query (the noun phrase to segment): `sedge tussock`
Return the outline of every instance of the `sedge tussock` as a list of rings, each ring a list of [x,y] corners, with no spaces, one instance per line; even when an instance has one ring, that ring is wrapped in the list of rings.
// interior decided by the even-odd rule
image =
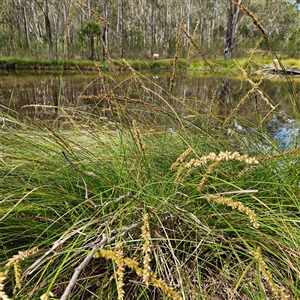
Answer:
[[[108,94],[108,92],[107,85],[108,87],[107,81],[107,77],[103,75],[103,73],[99,70],[98,72],[100,80],[101,80],[102,88],[103,90],[103,94]]]
[[[120,300],[124,299],[124,288],[123,290],[124,284],[124,270],[125,272],[123,256],[122,243],[120,240],[116,245],[116,258],[115,262],[117,266],[117,284],[118,296],[118,300]]]
[[[197,29],[198,29],[200,24],[200,20],[198,20],[194,28],[193,34],[192,34],[191,38],[193,41],[196,35]],[[192,47],[193,44],[191,42],[188,49],[187,58],[188,61],[190,59],[190,55]]]
[[[106,43],[105,42],[103,38],[101,38],[100,41],[105,53],[105,55],[109,62],[111,67],[112,67],[112,71],[116,74],[116,70],[115,70],[113,61],[110,54],[109,50]]]
[[[149,271],[149,282],[154,286],[160,288],[164,293],[166,295],[172,299],[175,300],[182,300],[182,297],[177,294],[173,289],[173,288],[169,286],[161,279],[157,279],[154,273],[150,270]],[[100,249],[94,253],[93,257],[96,258],[102,257],[106,259],[110,259],[114,261],[120,259],[117,254],[116,251],[103,249]],[[139,267],[137,261],[131,258],[126,257],[128,258],[123,258],[123,261],[124,265],[131,269],[133,269],[137,275],[143,278],[144,274],[144,269]]]
[[[245,174],[252,171],[253,170],[257,169],[257,166],[252,165],[252,166],[246,168],[240,172],[237,176],[239,178],[243,176]]]
[[[257,42],[254,47],[250,54],[250,56],[245,67],[245,70],[247,70],[251,64],[251,63],[253,59],[254,55],[256,52],[259,46],[259,42]]]
[[[242,68],[235,62],[237,66],[241,71],[243,75],[243,80],[247,80],[251,85],[253,87],[257,87],[257,85],[257,84],[252,81],[248,76],[245,69]],[[257,88],[256,92],[260,94],[261,97],[272,110],[274,110],[277,108],[266,98],[261,90],[262,89]],[[264,78],[264,75],[261,79],[259,84],[258,85],[260,85],[260,84]],[[264,74],[266,75],[269,73]]]
[[[128,89],[127,90],[127,95],[131,95],[130,94],[133,89],[138,95],[138,99],[143,99],[143,94],[142,96],[141,88],[145,90],[147,89],[143,81],[139,76],[140,74],[136,72],[132,66],[124,59],[123,58],[123,62],[133,75],[132,77],[132,81],[129,85]]]
[[[105,24],[109,26],[110,26],[110,24],[105,18],[101,16],[94,10],[90,8],[85,4],[81,3],[80,1],[76,0],[77,4],[81,6],[83,8],[88,10],[98,19]]]
[[[254,157],[250,157],[246,154],[242,155],[236,151],[234,152],[229,151],[225,151],[225,152],[222,151],[218,154],[212,152],[209,154],[205,156],[203,156],[199,159],[192,159],[187,163],[185,165],[186,168],[198,167],[207,164],[207,162],[212,161],[220,162],[221,161],[228,161],[235,160],[247,163],[248,164],[259,164],[259,161]]]
[[[209,166],[206,172],[202,178],[198,186],[197,187],[198,190],[202,190],[201,189],[204,185],[210,174],[216,169],[217,169],[218,165],[219,165],[219,161],[217,161],[215,162]]]
[[[176,160],[173,164],[172,164],[170,169],[173,170],[177,170],[181,165],[182,167],[182,164],[185,159],[189,154],[192,150],[192,148],[189,148],[183,152]]]
[[[260,157],[260,161],[263,162],[271,161],[275,160],[279,158],[293,156],[291,157],[295,156],[296,157],[300,155],[300,150],[298,149],[294,149],[280,153],[272,155],[264,156],[265,157]]]
[[[182,31],[184,20],[182,20],[179,25],[179,29],[180,29],[178,32],[176,47],[176,51],[173,60],[173,65],[171,79],[170,77],[169,91],[171,94],[175,80],[175,76],[177,67],[177,62],[179,57],[179,53],[181,42]]]
[[[73,1],[70,1],[69,5],[68,14],[66,22],[65,33],[63,43],[63,54],[65,54],[66,46],[68,44],[67,41],[69,34],[69,29],[72,15],[73,9]]]
[[[181,297],[171,288],[161,279],[157,279],[155,275],[151,272],[150,280],[154,286],[159,288],[169,297],[174,300],[179,300],[183,298]]]
[[[104,40],[103,39],[102,37],[101,40],[101,44],[104,49],[105,53],[105,54],[107,58],[113,67],[112,59],[110,53]]]
[[[4,290],[4,281],[6,280],[8,272],[8,270],[7,270],[0,272],[0,299],[5,300],[10,300],[10,299],[6,294]]]
[[[25,251],[19,251],[18,254],[14,255],[12,258],[8,259],[8,261],[5,266],[7,268],[13,267],[14,271],[14,275],[17,289],[21,289],[22,285],[21,274],[22,276],[22,270],[19,262],[24,260],[31,255],[39,251],[37,247],[32,248]],[[3,272],[0,272],[0,299],[6,300],[9,299],[3,290],[4,290],[4,285],[3,283],[8,273],[8,269]]]
[[[233,2],[233,4],[239,7],[244,11],[245,11],[247,15],[251,18],[254,25],[258,27],[258,28],[262,33],[264,40],[268,43],[269,43],[268,36],[267,38],[266,30],[264,28],[251,11],[246,7],[244,5],[237,2]]]
[[[257,250],[252,253],[254,257],[257,261],[259,266],[259,268],[263,276],[268,283],[270,285],[271,289],[275,295],[281,297],[281,299],[286,300],[290,299],[289,298],[284,292],[282,288],[279,288],[275,282],[274,281],[271,273],[268,269],[266,264],[262,256],[260,247],[258,247]]]
[[[71,125],[72,123],[72,127],[75,132],[80,132],[80,129],[77,123],[72,117],[71,115],[70,117],[70,113],[69,115],[64,108],[60,107],[60,111],[64,117],[68,120]]]
[[[19,262],[17,262],[13,264],[15,280],[16,282],[16,287],[17,289],[21,289],[22,283],[21,274],[22,276],[22,270]]]
[[[223,129],[229,122],[231,120],[235,117],[237,112],[239,109],[245,102],[249,97],[252,94],[256,93],[263,80],[267,77],[267,73],[265,73],[260,79],[257,83],[252,82],[252,87],[246,94],[239,102],[237,105],[231,112],[224,122],[222,126]],[[245,73],[247,72],[243,72],[243,77],[246,76],[245,78],[247,79],[248,78]]]
[[[212,116],[214,116],[215,118],[213,111],[213,107],[214,109],[215,102],[217,98],[217,91],[215,91],[217,90],[213,91],[213,93],[211,101],[209,108],[208,116],[207,119],[206,128],[207,132],[211,127],[210,124]]]
[[[145,149],[142,141],[140,132],[138,128],[137,123],[134,119],[132,122],[134,135],[136,139],[140,153],[143,155],[141,156],[145,156]]]
[[[228,161],[235,160],[247,163],[248,164],[259,164],[259,161],[254,157],[250,157],[246,154],[242,155],[236,151],[235,152],[227,151],[222,151],[218,154],[212,152],[207,155],[203,156],[199,158],[191,158],[188,162],[184,162],[184,161],[188,155],[193,149],[189,148],[181,154],[171,166],[171,170],[175,171],[177,172],[176,177],[178,181],[180,177],[182,182],[185,181],[194,170],[195,168],[203,166],[210,162],[214,162],[208,168],[206,172],[203,176],[198,186],[198,191],[203,187],[209,176],[218,166],[221,161]],[[182,173],[184,173],[182,178]]]
[[[225,205],[232,208],[232,209],[236,209],[241,212],[245,213],[249,218],[254,228],[259,228],[259,226],[255,212],[248,207],[244,206],[241,202],[237,201],[233,201],[232,198],[219,196],[220,195],[206,195],[204,196],[208,201],[212,201],[219,204]]]
[[[150,237],[151,239],[149,225],[148,214],[143,215],[143,221],[144,223],[142,227],[142,231],[141,235],[144,240],[144,244],[142,248],[143,258],[143,282],[144,282],[146,286],[149,286],[150,277],[151,273],[150,274],[151,270],[150,264],[151,260],[151,254]]]
[[[25,251],[19,251],[18,254],[15,255],[11,258],[10,258],[5,266],[8,267],[10,267],[19,262],[24,260],[31,255],[32,255],[38,252],[40,250],[36,247],[34,247]]]
[[[255,52],[256,54],[257,49],[259,46],[259,42],[257,42],[254,47],[246,64],[244,71],[246,72],[249,67],[250,67],[251,63],[251,62],[253,59]],[[245,82],[248,77],[247,75],[245,76],[243,76],[241,82],[239,89],[240,90],[242,90]],[[237,64],[236,61],[235,63]]]
[[[140,78],[137,73],[136,70],[134,70],[130,64],[124,59],[122,61],[131,72],[133,76],[134,82],[139,83],[141,87],[145,87],[144,83]],[[142,97],[139,98],[142,99]],[[138,88],[137,90],[139,90]]]
[[[54,298],[54,294],[52,292],[48,292],[44,294],[40,297],[40,300],[50,300],[53,296]]]
[[[213,68],[211,64],[206,58],[203,52],[199,46],[198,46],[194,40],[194,38],[188,34],[188,32],[184,29],[183,24],[183,22],[182,21],[179,25],[180,29],[180,31],[182,31],[187,37],[190,41],[191,43],[199,53],[201,57],[210,68],[213,72]]]

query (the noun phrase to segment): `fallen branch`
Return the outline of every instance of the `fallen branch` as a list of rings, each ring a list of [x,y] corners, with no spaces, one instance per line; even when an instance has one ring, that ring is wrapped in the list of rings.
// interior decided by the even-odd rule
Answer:
[[[62,246],[66,241],[76,234],[78,234],[82,232],[87,227],[97,223],[101,220],[100,219],[96,219],[91,222],[71,231],[72,232],[65,232],[61,237],[60,235],[59,239],[54,242],[51,248],[47,251],[38,259],[31,265],[30,265],[26,271],[26,274],[30,275],[31,274],[36,271],[36,269],[48,260],[49,260],[53,257],[52,256],[47,259],[47,256],[58,248]],[[104,226],[108,223],[106,222],[101,226]]]
[[[93,257],[94,253],[101,248],[105,247],[103,246],[109,241],[104,233],[101,241],[93,246],[92,250],[89,253],[81,263],[75,270],[71,279],[63,294],[60,299],[61,300],[67,300],[68,296],[71,292],[81,272],[84,268],[90,261]],[[120,236],[122,237],[126,235],[129,231],[141,225],[141,222],[137,222],[125,228],[125,229]],[[117,233],[116,235],[111,238],[110,238],[109,242],[116,240],[119,236]]]

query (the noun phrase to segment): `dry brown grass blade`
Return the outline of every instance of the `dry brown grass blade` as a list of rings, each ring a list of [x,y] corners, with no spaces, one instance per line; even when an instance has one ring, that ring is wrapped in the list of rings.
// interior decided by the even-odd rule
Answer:
[[[89,263],[94,256],[96,252],[103,248],[104,246],[108,241],[108,237],[104,234],[103,233],[102,238],[102,239],[99,243],[95,244],[89,253],[76,269],[71,278],[63,294],[60,299],[61,300],[67,300],[78,278],[82,271]],[[111,237],[109,237],[109,242],[112,242],[119,238],[126,236],[128,232],[135,228],[140,226],[142,222],[138,222],[126,227],[125,227],[123,231],[119,234],[118,233],[115,235]],[[120,257],[117,258],[120,259]]]
[[[202,58],[205,62],[210,68],[213,72],[213,67],[212,65],[206,58],[200,47],[197,45],[192,36],[191,37],[185,29],[184,30],[183,23],[180,23],[179,26],[180,30],[185,34],[192,44],[197,50]]]
[[[89,10],[95,17],[105,24],[109,26],[110,26],[110,24],[105,18],[101,16],[94,10],[90,8],[85,4],[81,3],[80,1],[76,0],[77,4],[84,8],[85,9]]]
[[[177,62],[179,58],[179,52],[181,43],[182,29],[181,29],[183,26],[184,20],[182,20],[179,25],[179,29],[180,29],[178,33],[176,47],[176,51],[173,60],[173,64],[172,75],[170,79],[169,90],[170,94],[172,91],[175,79],[175,77],[177,66]]]
[[[241,4],[237,2],[233,2],[233,4],[239,7],[244,11],[245,11],[248,16],[251,17],[252,21],[258,28],[262,33],[264,39],[268,44],[269,42],[266,31],[264,28],[254,15],[248,8]]]
[[[274,281],[273,277],[266,264],[262,256],[261,250],[258,246],[257,250],[252,253],[254,257],[257,261],[259,265],[259,268],[263,276],[269,284],[272,291],[275,295],[280,297],[283,300],[291,299],[286,295],[283,289],[278,286]]]

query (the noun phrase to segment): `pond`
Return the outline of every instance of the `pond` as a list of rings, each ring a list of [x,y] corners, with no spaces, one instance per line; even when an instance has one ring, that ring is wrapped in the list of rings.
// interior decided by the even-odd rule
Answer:
[[[122,95],[127,88],[135,89],[131,85],[132,74],[123,73],[110,76],[110,82],[106,81],[107,86],[103,87],[103,78],[95,72],[80,73],[78,72],[64,72],[63,74],[51,71],[47,72],[43,71],[17,71],[13,72],[4,72],[0,73],[0,104],[7,106],[25,116],[33,118],[37,117],[42,119],[56,117],[48,112],[50,106],[54,107],[59,105],[68,106],[68,104],[77,105],[85,104],[80,100],[79,96],[86,95],[96,95],[107,92],[114,93]],[[213,97],[214,92],[219,93],[222,88],[223,78],[219,77],[213,77],[185,74],[176,76],[172,92],[174,96],[191,105],[202,113],[205,113],[205,108],[202,112],[204,102],[208,107]],[[288,114],[292,112],[290,85],[285,80],[267,79],[259,86],[268,100],[269,99],[278,110],[284,111]],[[145,74],[144,84],[155,93],[151,95],[163,96],[163,89],[168,90],[171,74],[169,73],[163,73],[159,74]],[[251,87],[247,83],[241,91],[241,79],[229,79],[229,96],[230,100],[223,104],[230,107],[234,107]],[[248,99],[239,112],[245,116],[249,114],[255,103],[257,110],[261,100],[260,94],[255,93]],[[298,92],[300,86],[300,80],[294,84]],[[30,105],[41,105],[40,110],[33,107],[27,107]],[[48,108],[43,110],[41,106],[47,106]],[[134,91],[131,92],[135,98]]]
[[[20,118],[25,117],[34,120],[56,120],[59,113],[57,107],[73,110],[79,110],[88,112],[92,111],[95,116],[109,116],[110,95],[116,95],[117,101],[128,102],[135,110],[137,116],[146,115],[145,106],[141,105],[141,100],[156,108],[161,105],[165,109],[173,110],[182,117],[189,118],[192,113],[207,114],[214,104],[215,113],[223,119],[238,106],[237,115],[247,121],[256,122],[271,115],[276,111],[293,116],[293,106],[291,98],[291,88],[286,79],[265,79],[260,86],[261,93],[257,92],[250,95],[242,105],[238,104],[252,87],[248,82],[241,85],[242,79],[229,78],[228,96],[220,102],[220,98],[224,77],[203,76],[194,73],[177,74],[174,81],[171,98],[168,92],[170,83],[171,73],[143,74],[138,79],[131,73],[109,74],[99,74],[95,72],[66,72],[24,71],[17,71],[0,73],[0,103],[2,112],[15,111]],[[275,120],[276,132],[281,131],[286,132],[287,117]],[[294,88],[298,93],[300,86],[300,81],[294,81]],[[154,117],[149,113],[148,118]]]

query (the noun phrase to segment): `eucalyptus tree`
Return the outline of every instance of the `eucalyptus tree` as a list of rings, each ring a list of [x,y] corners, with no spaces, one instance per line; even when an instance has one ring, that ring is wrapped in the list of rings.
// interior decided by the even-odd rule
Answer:
[[[117,40],[120,40],[119,47],[120,51],[119,54],[122,59],[124,56],[124,48],[123,37],[123,8],[124,8],[123,4],[123,0],[118,0],[117,17],[117,26],[116,30],[117,34],[120,38]]]
[[[32,15],[32,21],[33,25],[32,26],[35,30],[35,32],[36,38],[38,42],[42,42],[46,41],[48,45],[50,58],[54,57],[53,56],[53,48],[52,35],[51,24],[49,14],[49,9],[48,0],[35,0],[35,1],[31,3]],[[41,16],[40,12],[42,12],[43,18],[41,18]],[[41,21],[43,20],[44,22]]]
[[[19,48],[21,44],[20,38],[22,33],[18,34],[18,30],[19,26],[17,25],[19,21],[16,12],[16,4],[14,0],[10,1],[11,0],[4,0],[3,6],[6,9],[1,9],[0,14],[0,44],[1,54],[9,56],[15,53],[16,44]]]
[[[25,0],[19,0],[20,5],[22,9],[22,11],[24,22],[24,26],[25,34],[27,41],[29,49],[31,50],[31,46],[30,33],[29,22],[27,12],[27,8]]]
[[[80,28],[78,32],[80,40],[83,41],[86,39],[90,49],[90,57],[88,57],[92,60],[97,60],[99,59],[99,55],[97,54],[95,42],[101,35],[101,28],[100,23],[93,20],[91,20],[83,23],[82,27]]]
[[[288,45],[288,41],[294,30],[300,28],[300,14],[296,3],[292,0],[281,0],[283,1],[268,0],[263,4],[257,12],[263,26],[266,30],[269,37],[270,43],[274,50],[278,51],[282,51]]]
[[[103,21],[103,26],[102,31],[103,29],[102,36],[102,57],[104,61],[107,59],[108,47],[109,47],[108,42],[108,23],[104,22]],[[106,19],[104,20],[108,20],[108,0],[104,0],[103,3],[103,17]]]
[[[199,44],[201,48],[207,52],[209,51],[210,54],[217,55],[217,52],[221,50],[220,43],[222,45],[224,29],[225,20],[224,19],[224,9],[223,4],[224,0],[194,0],[193,4],[192,11],[190,18],[193,20],[192,24],[198,21],[199,22],[199,26],[196,37]],[[212,48],[215,51],[211,51]]]
[[[232,59],[233,50],[238,36],[240,22],[239,24],[240,8],[240,7],[232,3],[232,0],[226,0],[226,25],[224,35],[224,57],[227,61],[228,60]],[[241,4],[242,0],[238,0],[238,4]]]
[[[178,32],[178,25],[184,18],[184,27],[189,36],[193,35],[196,25],[194,40],[208,56],[218,56],[223,55],[225,59],[230,59],[235,55],[242,54],[261,37],[259,30],[252,22],[250,17],[230,0],[173,0],[167,1],[151,0],[102,0],[2,0],[3,4],[0,14],[0,50],[1,54],[14,55],[24,54],[26,49],[30,50],[25,54],[40,57],[65,57],[70,58],[84,55],[90,50],[89,56],[94,58],[96,54],[96,43],[93,47],[91,39],[82,49],[82,36],[87,41],[87,35],[80,35],[80,31],[88,21],[99,22],[101,29],[101,36],[97,42],[100,48],[103,39],[102,56],[106,56],[107,49],[112,57],[143,58],[150,58],[153,53],[159,53],[161,57],[171,57],[175,54]],[[288,49],[292,54],[293,41],[297,40],[297,30],[300,26],[299,21],[299,12],[294,0],[235,0],[248,8],[262,24],[276,49]],[[190,39],[182,36],[180,52],[180,56],[185,56],[190,44]],[[110,26],[102,23],[93,14],[91,9],[103,17],[108,19]],[[98,38],[98,32],[95,37]]]
[[[47,39],[48,44],[49,46],[49,50],[51,58],[52,58],[52,38],[51,25],[49,17],[49,11],[48,0],[44,0],[43,3],[43,12],[44,16],[45,28]]]

